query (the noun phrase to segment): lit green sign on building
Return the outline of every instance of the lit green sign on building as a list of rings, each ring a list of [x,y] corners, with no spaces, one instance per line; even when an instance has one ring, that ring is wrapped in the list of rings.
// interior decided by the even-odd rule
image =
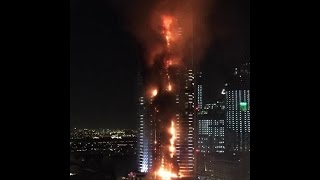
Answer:
[[[247,102],[240,102],[240,110],[243,111],[247,111],[248,110],[248,106]]]

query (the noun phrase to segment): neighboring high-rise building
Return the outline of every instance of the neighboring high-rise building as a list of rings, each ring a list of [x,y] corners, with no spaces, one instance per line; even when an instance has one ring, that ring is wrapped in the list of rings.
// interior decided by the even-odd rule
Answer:
[[[239,67],[240,68],[235,68],[234,74],[230,82],[231,83],[226,84],[226,130],[226,150],[233,152],[250,152],[250,63],[246,63]]]
[[[211,117],[213,121],[212,124],[212,142],[213,148],[212,146],[212,151],[218,153],[224,153],[225,149],[225,106],[225,102],[223,101],[217,101],[217,102],[206,108],[210,108],[212,109],[211,113]]]
[[[184,90],[184,99],[185,100],[181,101],[183,107],[183,111],[180,116],[183,118],[178,119],[177,124],[178,129],[177,136],[177,156],[179,167],[179,172],[185,176],[190,177],[194,175],[195,167],[194,146],[195,148],[195,117],[196,119],[195,112],[195,88],[194,84],[195,78],[193,69],[188,69],[184,79],[185,83]]]
[[[196,150],[195,154],[196,160],[196,170],[198,178],[205,176],[210,177],[213,172],[211,172],[210,167],[213,166],[211,156],[212,158],[212,153],[220,153],[224,152],[224,124],[225,120],[224,113],[224,105],[222,101],[218,101],[215,103],[210,104],[206,104],[209,100],[203,98],[204,91],[203,86],[203,74],[199,71],[196,77],[196,107],[197,112],[196,119]]]
[[[149,124],[147,123],[146,112],[146,100],[145,96],[143,92],[143,81],[142,77],[141,72],[139,72],[138,77],[138,93],[137,91],[138,97],[137,108],[138,128],[138,132],[137,136],[138,140],[137,139],[138,145],[137,144],[138,154],[138,170],[141,172],[148,172],[151,166],[150,161],[150,156],[149,143],[150,139],[148,138],[150,133],[150,129],[148,127]]]
[[[222,91],[221,93],[223,97],[222,100],[207,104],[202,102],[201,108],[198,108],[197,123],[197,148],[196,152],[197,162],[197,175],[199,179],[250,179],[250,97],[250,75],[249,62],[240,67],[236,68],[233,76],[231,80]],[[198,92],[203,89],[197,88],[197,94],[201,94]],[[196,102],[200,102],[198,98]]]
[[[198,146],[199,142],[198,139],[202,137],[199,137],[199,128],[200,122],[199,124],[199,119],[201,119],[201,117],[200,112],[202,111],[203,99],[203,80],[202,73],[199,69],[195,74],[196,74],[195,83],[195,111],[195,134],[194,138],[196,139],[195,144],[195,148],[199,150]],[[196,159],[195,164],[197,164],[197,157]],[[197,165],[196,166],[197,168]]]
[[[201,170],[198,174],[198,179],[203,180],[249,180],[250,178],[250,159],[251,158],[247,157],[248,153],[244,155],[242,154],[237,154],[231,153],[227,154],[223,153],[218,154],[216,153],[208,153],[210,154],[205,154],[202,156],[200,158],[202,166]]]
[[[197,121],[197,148],[196,152],[197,162],[197,174],[198,178],[203,179],[213,179],[215,158],[219,154],[223,154],[225,150],[225,100],[220,100],[213,103],[207,104],[203,104],[201,109],[198,110]]]
[[[197,76],[196,81],[197,79],[196,84],[196,94],[197,98],[195,99],[197,99],[196,103],[197,103],[196,105],[197,109],[202,109],[203,101],[203,87],[202,76],[202,72],[198,72],[196,78]]]
[[[219,101],[215,102],[217,103],[211,104],[205,104],[198,114],[198,150],[202,153],[212,153],[214,152],[219,153],[223,153],[225,148],[225,107],[223,102]]]

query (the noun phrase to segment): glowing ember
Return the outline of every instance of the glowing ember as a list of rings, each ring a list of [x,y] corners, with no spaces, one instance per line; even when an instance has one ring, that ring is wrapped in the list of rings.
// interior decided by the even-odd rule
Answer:
[[[168,86],[168,91],[171,91],[172,89],[172,87],[170,83]]]
[[[158,92],[157,88],[156,90],[155,88],[152,92],[152,97],[156,96]]]

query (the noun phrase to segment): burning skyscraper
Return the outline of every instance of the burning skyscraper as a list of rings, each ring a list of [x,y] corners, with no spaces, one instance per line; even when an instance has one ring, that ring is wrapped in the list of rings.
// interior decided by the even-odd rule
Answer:
[[[199,20],[199,12],[205,12],[200,8],[199,1],[188,0],[184,1],[162,1],[150,10],[150,16],[147,21],[143,21],[136,32],[138,36],[144,43],[145,59],[141,72],[138,108],[139,131],[138,138],[138,152],[139,171],[147,173],[150,179],[192,178],[195,174],[195,124],[195,114],[197,107],[195,88],[197,82],[195,76],[198,62],[200,55],[204,48],[199,42],[199,38],[194,38],[195,27],[194,24],[202,24],[192,20],[196,15]],[[204,33],[199,33],[199,26],[197,35],[201,34],[202,38]]]
[[[148,172],[150,177],[154,178],[165,179],[184,177],[191,177],[194,173],[194,134],[195,102],[194,85],[194,71],[191,63],[185,63],[192,60],[192,58],[186,58],[181,56],[179,44],[179,40],[183,35],[179,26],[179,20],[173,15],[162,15],[159,19],[162,23],[159,32],[165,41],[163,51],[156,56],[151,66],[145,71],[146,76],[141,85],[144,93],[139,96],[139,109],[138,113],[139,123],[139,170],[142,172]]]

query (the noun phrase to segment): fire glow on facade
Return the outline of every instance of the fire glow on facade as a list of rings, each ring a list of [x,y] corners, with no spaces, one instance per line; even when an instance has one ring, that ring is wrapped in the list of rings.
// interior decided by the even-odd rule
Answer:
[[[178,167],[175,167],[177,164],[175,157],[176,157],[176,129],[174,116],[178,113],[166,108],[161,108],[161,106],[167,106],[176,109],[178,109],[173,107],[175,104],[169,101],[170,97],[170,94],[174,94],[173,88],[174,80],[171,80],[171,76],[170,68],[173,64],[171,55],[175,53],[171,50],[171,46],[176,38],[172,30],[174,18],[166,15],[161,17],[162,23],[162,28],[161,35],[165,41],[165,50],[163,53],[163,57],[158,60],[160,65],[155,68],[159,71],[160,75],[159,79],[155,80],[160,84],[155,85],[159,87],[159,93],[163,93],[158,95],[158,90],[153,90],[152,95],[152,102],[155,106],[156,119],[157,123],[155,123],[154,134],[154,159],[153,163],[154,165],[153,172],[154,170],[155,179],[161,179],[165,180],[178,177]],[[167,129],[167,131],[163,131],[162,129]]]
[[[153,59],[151,64],[148,68],[147,79],[145,86],[146,107],[145,114],[140,114],[139,118],[145,121],[140,121],[143,126],[141,126],[142,138],[140,145],[142,152],[139,157],[141,161],[141,172],[149,172],[150,179],[165,180],[181,178],[190,176],[194,172],[193,147],[194,106],[193,102],[194,96],[192,88],[194,78],[192,70],[187,68],[185,64],[185,58],[181,50],[184,49],[183,44],[181,40],[183,39],[178,19],[173,15],[164,15],[160,14],[158,19],[159,29],[157,30],[158,36],[163,40],[158,44],[162,46],[162,51]],[[142,105],[145,99],[140,99]]]
[[[194,7],[199,6],[198,1],[186,0],[188,1],[167,1],[159,4],[150,14],[150,21],[144,24],[149,26],[141,29],[138,34],[144,41],[146,51],[145,58],[144,70],[141,76],[143,80],[141,88],[144,93],[139,96],[139,107],[138,111],[139,123],[139,170],[148,174],[149,179],[162,179],[193,178],[195,173],[195,155],[194,151],[195,143],[195,84],[196,82],[194,73],[197,65],[194,60],[193,15],[198,14],[193,11]],[[146,28],[150,28],[150,32],[146,31]],[[193,13],[189,13],[191,9]],[[197,50],[197,58],[199,54]]]
[[[173,120],[172,122],[171,120],[171,125],[170,130],[169,130],[172,137],[170,139],[170,144],[169,148],[170,156],[172,159],[175,152],[175,144],[176,134],[176,130],[174,124]]]

